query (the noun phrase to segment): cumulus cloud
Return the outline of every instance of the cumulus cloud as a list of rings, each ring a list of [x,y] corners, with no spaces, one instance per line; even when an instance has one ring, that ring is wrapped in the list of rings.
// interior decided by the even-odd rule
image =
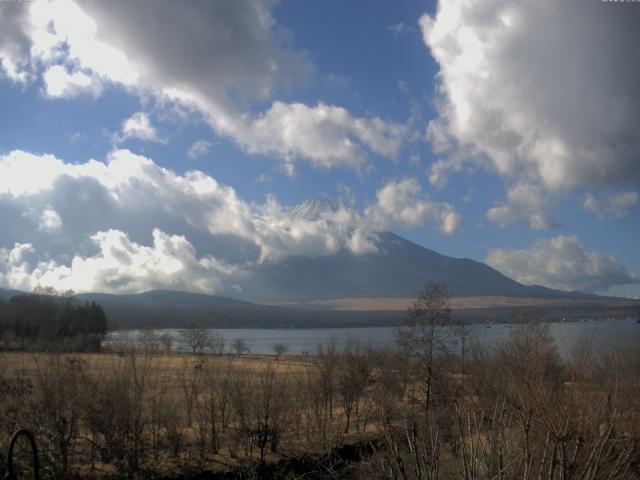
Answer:
[[[582,204],[584,209],[594,214],[600,218],[622,218],[626,216],[631,208],[637,204],[640,198],[639,192],[631,191],[624,191],[609,195],[601,195],[597,196],[591,193],[586,194],[583,198]]]
[[[261,261],[276,261],[281,258],[291,255],[318,256],[332,254],[344,249],[356,254],[365,253],[362,247],[364,241],[358,241],[358,238],[373,238],[375,234],[364,226],[358,213],[344,206],[316,200],[303,202],[294,209],[279,204],[274,197],[270,196],[265,204],[256,207],[256,216],[253,223],[261,240]]]
[[[434,188],[443,188],[452,173],[480,168],[498,173],[507,183],[507,200],[487,212],[487,217],[498,225],[521,224],[537,229],[551,229],[558,223],[548,213],[567,190],[579,186],[605,187],[640,182],[640,140],[635,127],[640,117],[640,94],[635,80],[640,74],[640,60],[634,47],[639,39],[637,26],[640,21],[640,10],[629,5],[614,9],[607,2],[553,1],[518,2],[511,0],[472,2],[464,0],[440,0],[435,15],[424,14],[419,21],[425,43],[439,67],[434,102],[438,114],[427,126],[426,137],[440,158],[430,166],[429,179]],[[540,194],[533,205],[524,201],[534,189]]]
[[[410,227],[415,227],[430,221],[437,223],[440,231],[445,234],[454,234],[458,229],[461,218],[453,206],[447,203],[433,202],[423,191],[418,181],[414,178],[406,178],[399,180],[393,180],[389,182],[377,192],[376,202],[365,209],[365,216],[372,224],[377,225],[380,230],[386,229],[395,224]]]
[[[3,2],[0,6],[0,51],[0,74],[2,73],[10,80],[17,83],[24,83],[32,78],[30,64],[29,51],[30,37],[25,31],[29,21],[29,11],[23,7],[24,5],[17,2]]]
[[[61,230],[62,226],[62,221],[60,216],[53,208],[47,208],[41,212],[40,220],[38,226],[38,230],[45,232],[56,232]]]
[[[152,246],[144,246],[131,241],[126,234],[118,230],[99,231],[90,238],[99,247],[99,252],[91,257],[74,256],[68,264],[60,264],[53,260],[42,260],[31,244],[15,244],[12,249],[0,248],[0,284],[7,287],[30,291],[38,285],[80,291],[104,291],[121,293],[146,291],[150,289],[167,288],[190,291],[207,292],[219,291],[225,283],[236,281],[246,275],[245,271],[208,256],[198,258],[195,249],[184,236],[169,235],[156,228],[152,233]]]
[[[542,187],[534,184],[520,183],[509,188],[506,202],[504,202],[495,207],[493,207],[487,211],[487,218],[499,226],[502,227],[513,225],[524,225],[536,230],[548,230],[561,227],[561,225],[559,221],[548,214],[551,204],[551,200]]]
[[[614,256],[586,250],[577,237],[560,235],[549,239],[539,239],[528,249],[495,249],[490,251],[486,260],[488,264],[505,274],[525,284],[535,284],[563,290],[576,290],[588,292],[607,291],[611,286],[638,283],[635,274],[627,271]]]
[[[135,62],[141,81],[165,88],[178,88],[182,85],[192,87],[216,101],[229,101],[229,91],[248,99],[268,99],[279,85],[303,80],[310,72],[310,67],[304,55],[291,49],[274,39],[273,30],[277,26],[266,1],[226,0],[213,3],[195,3],[180,5],[170,1],[159,2],[146,0],[133,4],[124,0],[118,0],[107,6],[99,1],[82,2],[82,9],[96,24],[97,36]],[[177,19],[191,26],[187,31],[178,26]],[[153,18],[148,15],[150,11],[154,12]]]
[[[73,78],[73,74],[64,75],[67,69],[50,69],[56,65],[73,65],[77,73],[75,83],[83,84],[86,79],[82,75],[91,75],[92,82],[111,81],[130,86],[134,85],[138,80],[136,69],[128,60],[124,53],[97,37],[97,25],[94,19],[75,3],[70,0],[61,0],[56,2],[32,2],[26,5],[18,2],[3,2],[0,6],[0,58],[5,73],[10,79],[24,83],[33,80],[43,73],[48,71],[60,84],[60,77],[65,85]],[[52,92],[59,91],[54,81]]]
[[[116,137],[116,141],[119,143],[129,139],[134,138],[145,141],[149,141],[163,143],[163,140],[158,135],[156,128],[152,125],[148,115],[144,112],[137,112],[125,120],[122,125],[121,132]]]
[[[102,2],[89,0],[78,4],[70,0],[60,0],[56,2],[34,2],[24,7],[19,21],[9,27],[16,33],[12,38],[0,35],[0,59],[7,75],[27,79],[41,74],[37,67],[44,64],[50,77],[59,79],[45,82],[51,96],[69,96],[86,87],[110,83],[143,95],[153,95],[162,102],[170,101],[200,112],[215,131],[230,138],[252,154],[272,155],[280,158],[290,173],[296,161],[308,161],[319,168],[342,167],[359,169],[373,153],[396,159],[405,131],[402,125],[378,118],[361,118],[336,105],[288,103],[270,100],[279,92],[308,78],[314,69],[304,54],[289,48],[275,33],[277,26],[266,1],[228,0],[212,3],[191,2],[186,4],[145,0],[135,3],[118,0],[106,5]],[[0,31],[14,18],[0,15]],[[61,65],[74,65],[77,69],[69,74]]]
[[[429,169],[428,175],[428,179],[430,183],[433,187],[437,189],[441,189],[445,187],[449,179],[449,175],[452,170],[456,170],[453,165],[453,162],[449,160],[437,160],[432,163]]]
[[[70,73],[62,65],[54,65],[47,69],[43,76],[43,80],[45,88],[45,93],[48,97],[57,98],[67,98],[74,97],[83,93],[87,93],[96,96],[100,95],[102,89],[102,85],[98,79],[80,71],[74,71]]]
[[[193,143],[189,148],[187,152],[188,157],[193,160],[201,156],[206,154],[210,149],[212,145],[211,143],[205,140],[201,139]]]
[[[635,129],[640,115],[640,93],[635,80],[640,73],[640,60],[636,51],[640,11],[636,8],[613,8],[605,2],[556,1],[518,2],[507,0],[481,2],[453,1],[439,2],[436,14],[423,16],[420,20],[424,40],[439,65],[437,100],[439,116],[430,127],[431,135],[439,138],[440,147],[450,140],[490,160],[494,169],[506,177],[522,175],[553,190],[583,184],[609,184],[624,180],[640,181],[640,170],[637,159],[640,154],[640,140]]]
[[[343,108],[320,103],[313,108],[301,103],[287,104],[275,101],[271,108],[249,124],[245,125],[247,133],[241,136],[241,141],[249,153],[273,154],[282,158],[289,171],[293,170],[294,162],[302,158],[307,158],[312,164],[322,168],[341,166],[359,169],[366,163],[369,151],[395,159],[402,144],[405,127],[397,124],[390,124],[378,118],[368,119],[357,118]]]
[[[137,291],[161,286],[212,292],[232,287],[256,264],[274,262],[291,255],[320,256],[346,250],[358,255],[376,252],[376,232],[398,225],[412,227],[431,222],[444,233],[453,233],[458,227],[459,215],[451,205],[430,200],[415,179],[392,181],[378,191],[376,201],[361,213],[342,204],[308,203],[293,211],[271,196],[262,204],[245,202],[234,189],[197,170],[180,174],[159,166],[150,159],[126,150],[115,150],[104,162],[95,160],[72,164],[52,156],[15,151],[0,157],[0,211],[4,228],[0,232],[2,285],[25,289],[39,283],[77,290]]]

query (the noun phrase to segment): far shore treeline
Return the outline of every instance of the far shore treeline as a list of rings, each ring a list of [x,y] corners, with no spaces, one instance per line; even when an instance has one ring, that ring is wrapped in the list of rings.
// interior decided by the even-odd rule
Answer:
[[[53,350],[60,349],[70,351],[98,351],[109,327],[107,317],[102,307],[94,302],[78,302],[70,291],[60,294],[52,289],[38,289],[31,294],[17,295],[6,301],[0,300],[0,348],[7,350]]]

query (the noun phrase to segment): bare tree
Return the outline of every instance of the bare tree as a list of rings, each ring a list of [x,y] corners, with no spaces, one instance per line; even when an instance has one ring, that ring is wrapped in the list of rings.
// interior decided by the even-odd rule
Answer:
[[[210,333],[206,328],[198,328],[194,326],[190,326],[192,327],[181,330],[181,336],[184,343],[192,350],[193,354],[204,353],[212,344]]]
[[[278,374],[276,370],[270,366],[259,374],[257,380],[252,388],[251,429],[250,433],[253,444],[259,448],[261,462],[264,462],[268,447],[273,453],[277,451],[282,431],[289,411],[288,404],[290,398],[282,374]]]
[[[323,442],[327,440],[327,431],[329,424],[329,420],[333,420],[333,409],[336,384],[336,372],[338,360],[336,342],[336,338],[331,338],[325,345],[318,344],[316,357],[314,358],[314,362],[317,369],[317,377],[314,381],[315,385],[312,391],[319,395],[318,410],[318,415],[319,427]]]
[[[513,328],[508,337],[493,350],[487,350],[473,366],[472,377],[481,376],[479,383],[491,377],[481,371],[487,369],[500,380],[490,390],[478,389],[474,392],[479,401],[473,405],[454,402],[459,450],[461,457],[460,474],[462,479],[491,478],[537,478],[541,479],[598,478],[636,478],[629,472],[638,443],[637,410],[623,402],[624,379],[637,382],[638,374],[623,370],[617,360],[606,368],[603,377],[599,378],[597,365],[606,355],[594,356],[593,345],[588,339],[576,348],[572,357],[565,361],[558,355],[549,326],[538,312],[534,312],[529,322]],[[620,378],[608,384],[609,380],[619,374]],[[622,352],[618,351],[615,356],[619,360]]]
[[[144,458],[145,438],[145,429],[147,425],[146,409],[149,392],[149,380],[154,370],[158,352],[157,350],[144,350],[140,352],[134,348],[131,348],[125,358],[127,369],[127,375],[131,381],[132,411],[133,415],[132,422],[132,432],[130,436],[132,443],[127,467],[130,472],[135,472]]]
[[[171,352],[172,347],[173,343],[173,338],[170,334],[166,333],[163,334],[159,336],[159,340],[167,354]]]
[[[193,413],[197,398],[202,388],[202,364],[198,363],[194,365],[190,359],[185,358],[179,375],[179,382],[183,394],[184,404],[187,422],[187,426],[191,429],[193,422]]]
[[[36,360],[38,393],[35,399],[34,411],[39,436],[46,443],[45,455],[47,466],[58,479],[68,476],[73,448],[78,439],[81,408],[79,390],[81,385],[80,380],[84,366],[80,358],[53,354],[45,355],[43,365]]]
[[[277,359],[278,359],[288,351],[288,347],[285,343],[277,342],[279,343],[275,343],[272,347],[272,349],[276,355]]]
[[[226,346],[227,344],[227,340],[222,332],[216,331],[211,335],[210,340],[210,347],[213,354],[221,356],[224,355]]]
[[[144,330],[139,333],[138,342],[141,347],[146,350],[149,350],[153,352],[159,352],[162,347],[161,339],[159,335],[153,330]]]
[[[450,323],[449,293],[445,285],[429,283],[425,287],[419,298],[410,305],[404,325],[397,330],[397,343],[416,361],[423,389],[425,411],[428,412],[432,398],[434,378],[438,373],[435,369],[435,358],[438,353],[443,353],[446,347],[443,328]]]
[[[205,414],[203,423],[208,427],[210,439],[211,450],[216,454],[220,447],[220,423],[219,419],[224,418],[220,406],[223,397],[228,396],[228,382],[224,381],[223,374],[220,363],[217,359],[210,358],[204,363],[203,378],[203,392],[204,408]]]
[[[235,338],[232,344],[232,349],[235,351],[236,355],[240,356],[244,354],[245,353],[250,353],[250,347],[248,343],[242,338]]]
[[[371,364],[368,357],[359,342],[354,338],[349,338],[346,344],[342,361],[339,365],[338,369],[337,392],[340,398],[346,419],[346,423],[344,433],[349,433],[350,424],[353,412],[358,410],[358,406],[361,398],[365,392],[371,372]]]

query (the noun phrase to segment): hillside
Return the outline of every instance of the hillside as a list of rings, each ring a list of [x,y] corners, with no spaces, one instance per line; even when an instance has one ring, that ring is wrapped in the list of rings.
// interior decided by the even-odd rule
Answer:
[[[262,305],[223,297],[176,291],[157,290],[138,294],[118,295],[99,293],[83,293],[76,296],[79,302],[95,301],[103,307],[108,317],[111,329],[130,328],[182,328],[192,326],[215,328],[310,328],[380,326],[397,325],[405,317],[405,308],[411,299],[378,299],[368,305],[370,299],[318,302],[288,306]],[[587,299],[562,299],[540,300],[528,298],[488,297],[453,297],[452,302],[452,318],[466,322],[490,321],[495,322],[519,321],[532,308],[540,308],[549,320],[622,317],[637,315],[638,303],[627,300],[598,297]],[[24,292],[0,289],[0,296],[6,300],[13,296]]]
[[[175,291],[157,290],[138,294],[124,295],[116,295],[100,293],[85,293],[77,295],[79,301],[94,301],[102,305],[111,321],[114,328],[176,328],[188,326],[204,326],[212,328],[300,328],[385,325],[397,323],[404,316],[404,311],[336,311],[326,308],[297,308],[281,306],[263,305],[217,296]]]
[[[373,237],[377,253],[357,255],[343,249],[334,254],[317,257],[289,256],[277,262],[257,265],[242,285],[241,291],[223,292],[238,298],[165,290],[158,290],[135,294],[80,293],[76,298],[81,301],[94,301],[103,306],[114,328],[206,326],[233,328],[300,328],[397,324],[403,318],[407,305],[416,298],[427,281],[446,284],[452,297],[453,316],[466,321],[510,321],[532,307],[541,308],[550,319],[621,316],[636,316],[638,303],[624,299],[603,297],[579,292],[566,292],[538,286],[523,285],[481,262],[469,259],[449,257],[423,247],[390,232],[380,232]],[[291,216],[313,220],[336,210],[336,204],[325,200],[314,200],[297,205],[291,212]],[[6,300],[21,291],[0,289],[0,299]]]
[[[341,298],[384,297],[415,298],[426,282],[446,283],[452,296],[460,297],[473,296],[493,296],[535,298],[592,298],[596,296],[577,292],[565,292],[538,286],[526,286],[511,279],[485,264],[471,259],[449,257],[423,247],[390,232],[377,233],[376,245],[378,253],[358,255],[343,250],[333,255],[317,257],[291,256],[276,263],[259,265],[243,286],[241,298],[261,302],[298,302]]]

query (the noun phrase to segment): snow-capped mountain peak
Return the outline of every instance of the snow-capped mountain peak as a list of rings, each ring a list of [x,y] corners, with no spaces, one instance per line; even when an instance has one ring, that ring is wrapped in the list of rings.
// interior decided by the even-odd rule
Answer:
[[[315,221],[339,211],[341,207],[339,203],[333,200],[321,198],[306,200],[293,207],[290,214],[292,218],[298,218],[310,221]]]

